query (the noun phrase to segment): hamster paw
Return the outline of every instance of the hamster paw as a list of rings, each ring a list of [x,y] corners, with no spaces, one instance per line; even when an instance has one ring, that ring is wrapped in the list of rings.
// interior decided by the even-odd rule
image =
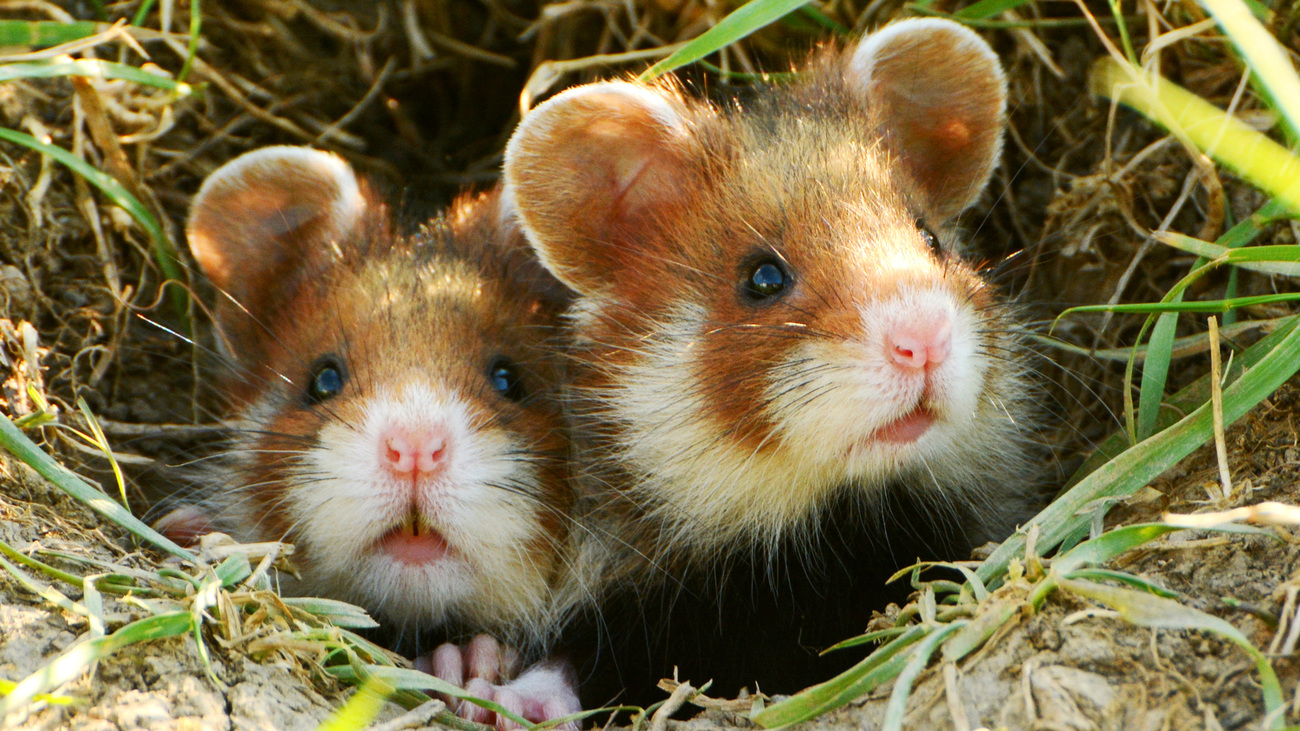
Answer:
[[[511,677],[518,669],[518,653],[511,647],[502,645],[489,635],[479,634],[463,647],[452,643],[441,644],[431,655],[420,656],[415,662],[416,668],[458,687],[466,688],[467,681],[479,679],[491,684],[497,683],[503,678]]]
[[[518,654],[513,648],[502,645],[489,635],[478,635],[464,647],[449,643],[439,646],[432,654],[419,657],[415,662],[416,668],[462,688],[475,697],[497,703],[505,709],[534,723],[540,723],[580,712],[575,675],[569,664],[562,662],[540,662],[512,680],[508,680],[518,670]],[[458,715],[465,719],[506,729],[519,729],[518,724],[469,702],[446,699]],[[568,724],[560,728],[577,729],[577,724]]]
[[[513,681],[494,688],[495,702],[507,710],[534,723],[542,723],[580,712],[581,708],[577,690],[576,674],[566,661],[548,661],[534,665]],[[518,725],[506,719],[497,717],[494,724],[501,729],[516,729]],[[580,722],[570,722],[556,728],[575,731],[580,727]]]
[[[199,538],[215,530],[207,514],[194,505],[183,505],[172,510],[153,523],[153,528],[166,537],[179,545],[187,547],[198,546]]]

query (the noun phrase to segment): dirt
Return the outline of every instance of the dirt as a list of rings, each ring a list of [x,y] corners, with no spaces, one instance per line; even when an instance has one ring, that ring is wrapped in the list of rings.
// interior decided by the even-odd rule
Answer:
[[[459,187],[492,182],[530,70],[543,61],[617,52],[692,36],[728,5],[682,2],[574,3],[546,16],[538,3],[466,0],[391,2],[244,0],[204,4],[202,96],[176,101],[108,82],[95,82],[117,135],[149,132],[166,117],[173,126],[156,139],[127,144],[128,161],[147,203],[177,240],[188,200],[205,174],[240,152],[267,144],[317,144],[339,152],[407,200],[443,201]],[[50,401],[63,424],[75,425],[78,396],[97,414],[122,460],[137,513],[173,486],[154,460],[175,464],[197,454],[204,441],[188,426],[210,423],[220,404],[206,388],[208,327],[201,311],[195,312],[197,346],[177,337],[181,318],[157,295],[158,275],[145,234],[61,167],[17,146],[0,147],[0,408],[13,419],[39,410],[28,387]],[[1090,27],[1072,26],[1033,32],[985,31],[1007,65],[1012,88],[1012,133],[991,193],[963,221],[995,279],[1043,323],[1073,304],[1157,299],[1186,271],[1191,259],[1164,247],[1144,246],[1142,234],[1168,217],[1194,167],[1189,155],[1131,112],[1115,114],[1085,93],[1088,64],[1105,52]],[[1259,729],[1263,705],[1255,667],[1235,644],[1197,631],[1143,629],[1060,591],[1037,612],[1026,612],[948,674],[934,667],[917,678],[905,728],[1178,729]],[[132,645],[62,690],[75,705],[33,707],[3,720],[8,726],[38,729],[312,729],[346,699],[350,691],[323,678],[310,657],[273,654],[261,661],[215,642],[210,676],[189,637]],[[1278,527],[1272,537],[1175,533],[1121,557],[1111,565],[1176,591],[1182,603],[1231,622],[1271,657],[1288,703],[1287,723],[1300,722],[1295,700],[1300,667],[1284,645],[1300,582],[1300,534]],[[1205,447],[1108,515],[1111,526],[1271,500],[1300,503],[1300,386],[1281,389],[1227,433],[1234,495],[1222,500],[1213,448]],[[0,539],[26,555],[42,548],[147,569],[166,561],[8,457],[0,461]],[[1052,390],[1054,470],[1062,480],[1115,425],[1124,387],[1121,363],[1045,350],[1041,369]],[[54,608],[0,571],[0,679],[19,681],[87,633],[86,618]],[[77,93],[66,79],[0,85],[0,123],[72,147],[89,134],[72,108]],[[1225,174],[1214,184],[1196,183],[1170,228],[1211,239],[1262,205],[1263,195]],[[1178,43],[1163,52],[1161,70],[1222,107],[1231,100],[1240,72],[1221,43]],[[822,29],[786,26],[763,31],[726,59],[729,67],[781,69],[824,35]],[[1085,347],[1112,348],[1132,342],[1142,319],[1098,314],[1064,319],[1053,335]],[[63,429],[29,431],[73,468],[114,488],[105,463]],[[889,697],[889,686],[807,725],[811,728],[878,728]],[[861,30],[893,17],[901,3],[842,0],[824,6],[834,20]],[[150,614],[140,605],[106,596],[104,606],[108,632]],[[711,710],[683,725],[695,729],[748,726],[739,716]],[[1203,354],[1175,363],[1173,389],[1208,371]],[[53,6],[32,3],[0,11],[4,18],[61,19]],[[147,41],[151,60],[177,74],[184,55]],[[561,85],[620,73],[624,67],[595,66],[563,78]],[[1242,295],[1288,286],[1263,276],[1242,277]],[[1075,5],[1040,3],[1021,12],[1077,17]],[[114,41],[95,52],[138,65],[143,58]],[[1193,291],[1198,298],[1223,294],[1227,277],[1214,275]],[[1260,242],[1296,243],[1292,227],[1269,226]],[[692,71],[686,76],[705,92],[723,89],[715,77]],[[1187,315],[1179,334],[1204,331],[1203,317]],[[64,3],[75,17],[92,17],[94,3]],[[1196,20],[1194,8],[1171,9],[1180,25]],[[139,3],[109,6],[114,18],[131,15]],[[1257,308],[1242,317],[1278,317],[1286,310]],[[81,565],[48,558],[64,570],[86,573]],[[82,601],[80,587],[57,584],[73,600]],[[100,163],[105,154],[90,141],[86,155]]]

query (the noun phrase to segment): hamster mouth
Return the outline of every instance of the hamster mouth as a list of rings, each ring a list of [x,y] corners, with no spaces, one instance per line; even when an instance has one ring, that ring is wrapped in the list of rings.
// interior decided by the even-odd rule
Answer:
[[[412,566],[421,566],[434,563],[445,557],[451,550],[444,537],[425,523],[418,514],[412,513],[400,524],[378,539],[375,545],[378,551],[389,556],[400,563]]]
[[[879,428],[871,435],[870,440],[878,442],[898,444],[908,444],[916,441],[927,432],[936,420],[935,416],[926,406],[918,406],[905,415]]]

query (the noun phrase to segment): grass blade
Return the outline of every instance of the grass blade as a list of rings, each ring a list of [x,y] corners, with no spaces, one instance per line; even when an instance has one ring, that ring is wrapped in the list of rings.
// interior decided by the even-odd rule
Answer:
[[[316,727],[316,731],[352,731],[369,727],[375,720],[386,704],[393,690],[377,678],[372,677],[367,679],[343,705]]]
[[[165,278],[179,282],[185,282],[174,247],[151,212],[117,180],[87,163],[70,152],[56,146],[44,143],[29,135],[6,128],[0,128],[0,139],[23,146],[49,156],[68,167],[106,195],[114,204],[124,209],[143,228],[153,244],[154,256]],[[179,288],[171,288],[173,303],[185,330],[189,330],[187,311],[187,292]]]
[[[825,682],[801,691],[792,697],[768,707],[751,717],[752,721],[762,727],[771,728],[808,720],[852,701],[894,677],[903,669],[907,656],[905,651],[936,628],[932,626],[915,625],[902,635],[876,650],[852,668]]]
[[[380,626],[364,609],[342,601],[315,597],[281,597],[281,601],[287,606],[301,609],[329,621],[333,626],[353,629],[368,629]]]
[[[18,79],[53,78],[76,76],[114,80],[124,80],[173,92],[179,97],[189,96],[195,88],[157,73],[151,73],[136,66],[94,59],[70,59],[63,60],[0,64],[0,83]]]
[[[881,731],[901,731],[906,705],[914,680],[927,665],[934,651],[943,640],[954,632],[966,626],[967,621],[957,621],[949,624],[931,633],[919,643],[904,668],[900,671],[887,703]]]
[[[1179,594],[1138,576],[1108,569],[1092,568],[1072,571],[1069,578],[1085,580],[1109,580],[1124,583],[1152,594],[1173,600],[1178,598]]]
[[[957,18],[976,20],[987,19],[1000,15],[1005,12],[1016,9],[1023,5],[1027,4],[1030,0],[980,0],[954,13]]]
[[[1106,605],[1115,610],[1128,622],[1142,626],[1159,629],[1196,630],[1212,633],[1230,641],[1242,648],[1254,662],[1260,678],[1264,699],[1265,717],[1270,719],[1269,729],[1281,729],[1285,726],[1283,715],[1279,710],[1282,706],[1282,694],[1278,679],[1267,658],[1234,626],[1228,622],[1175,601],[1141,591],[1075,580],[1061,580],[1059,588]]]
[[[110,656],[124,647],[141,642],[186,634],[192,629],[192,617],[188,611],[179,611],[147,618],[127,624],[109,636],[76,644],[57,658],[20,682],[0,702],[0,718],[26,705],[37,697],[79,677],[95,662]]]
[[[1138,412],[1135,428],[1136,440],[1141,441],[1155,433],[1159,410],[1163,402],[1178,320],[1178,314],[1170,312],[1159,316],[1149,338],[1140,381]],[[1183,293],[1179,291],[1171,303],[1175,304],[1181,301]]]
[[[1093,65],[1089,81],[1093,93],[1117,100],[1166,128],[1188,146],[1209,154],[1217,162],[1281,201],[1294,213],[1300,214],[1300,161],[1283,146],[1194,94],[1168,80],[1104,56]]]
[[[34,469],[47,480],[101,514],[139,537],[172,554],[197,564],[199,560],[193,553],[160,534],[139,520],[123,507],[64,467],[43,451],[24,434],[6,417],[0,415],[0,446]]]
[[[75,22],[3,20],[0,24],[0,46],[13,47],[47,47],[81,39],[97,34],[101,25],[92,21],[81,21]]]
[[[664,59],[656,63],[638,77],[639,81],[649,81],[673,70],[701,59],[729,45],[778,20],[809,2],[809,0],[751,0],[718,22],[715,26],[689,42]]]
[[[1039,525],[1038,551],[1045,552],[1058,545],[1066,538],[1087,527],[1090,515],[1079,515],[1085,506],[1100,498],[1130,495],[1208,441],[1213,436],[1213,415],[1207,399],[1191,413],[1170,427],[1122,453],[1081,480],[1029,522],[1025,527]],[[1300,368],[1300,330],[1292,326],[1277,343],[1237,380],[1224,389],[1224,425],[1231,424],[1278,388]],[[981,564],[975,573],[987,584],[1004,576],[1011,558],[1023,555],[1026,538],[1023,529],[1007,539]]]
[[[354,683],[362,679],[363,673],[366,680],[372,678],[382,681],[396,690],[414,690],[441,693],[454,698],[464,700],[494,712],[519,724],[525,728],[530,728],[534,725],[496,703],[472,696],[462,688],[434,676],[412,669],[375,665],[360,665],[359,670],[349,665],[326,667],[327,672],[343,681]]]
[[[1238,250],[1175,232],[1157,232],[1152,235],[1157,241],[1178,249],[1212,260],[1221,260],[1239,267],[1268,274],[1275,274],[1289,276],[1300,276],[1300,245],[1277,245],[1254,247]]]
[[[1070,314],[1085,312],[1159,313],[1172,312],[1195,312],[1214,313],[1225,312],[1234,308],[1292,302],[1300,299],[1300,292],[1286,294],[1264,295],[1216,300],[1185,302],[1170,301],[1159,303],[1147,303],[1124,305],[1092,305],[1068,308],[1060,317],[1064,317]]]
[[[1200,0],[1200,4],[1206,8],[1230,38],[1252,73],[1267,90],[1272,107],[1280,112],[1284,123],[1288,129],[1290,139],[1300,139],[1300,81],[1285,50],[1252,13],[1249,7],[1241,0]]]
[[[1099,565],[1127,551],[1154,540],[1158,537],[1183,529],[1177,526],[1155,523],[1125,526],[1111,530],[1094,539],[1081,543],[1057,558],[1052,563],[1052,570],[1060,575],[1067,576],[1076,569],[1089,565]]]

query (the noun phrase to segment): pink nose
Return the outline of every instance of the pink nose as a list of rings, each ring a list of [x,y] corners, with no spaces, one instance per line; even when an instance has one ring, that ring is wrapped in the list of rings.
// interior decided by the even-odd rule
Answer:
[[[434,474],[445,466],[448,440],[444,432],[437,429],[409,429],[399,426],[391,426],[380,437],[380,453],[381,463],[392,472],[400,476],[416,476]]]
[[[888,354],[893,363],[901,369],[919,371],[939,365],[948,357],[951,349],[951,324],[946,314],[939,313],[933,315],[921,316],[895,326],[887,335]]]

